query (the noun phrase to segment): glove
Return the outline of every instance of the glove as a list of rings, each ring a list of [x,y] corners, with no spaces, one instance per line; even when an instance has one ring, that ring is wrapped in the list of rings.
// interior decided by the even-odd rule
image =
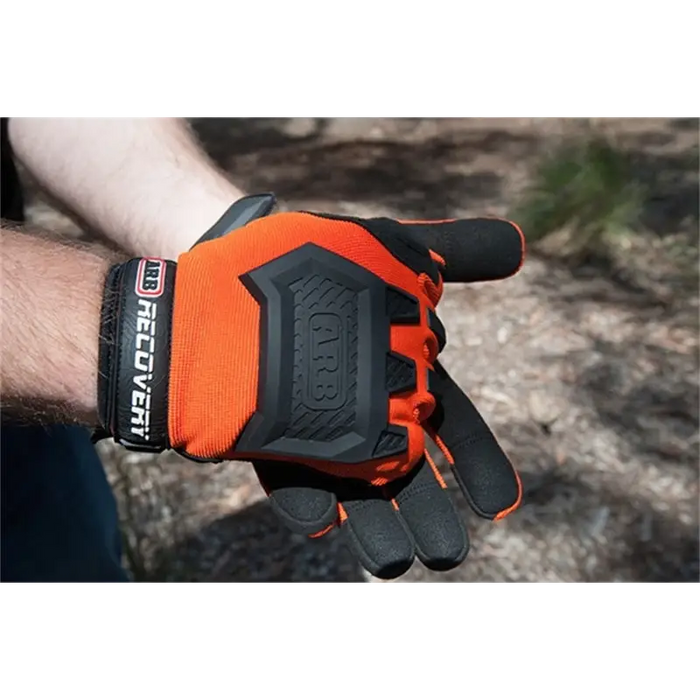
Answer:
[[[130,449],[160,451],[170,448],[198,460],[241,459],[259,460],[283,472],[291,463],[380,488],[404,476],[423,460],[424,429],[437,404],[431,383],[441,380],[433,365],[445,333],[434,311],[442,291],[443,258],[420,242],[421,233],[430,228],[441,239],[461,230],[462,223],[405,225],[385,218],[364,220],[306,213],[284,213],[255,219],[222,238],[215,235],[233,227],[231,211],[207,238],[174,262],[150,258],[133,259],[110,269],[106,280],[102,314],[98,400],[100,422],[105,432]],[[499,251],[495,265],[509,271],[517,261],[507,261]],[[453,250],[457,273],[461,253],[470,251],[468,246]],[[520,259],[520,238],[515,232],[517,255]],[[263,205],[254,216],[268,213]],[[505,225],[511,238],[515,229]]]
[[[278,461],[254,458],[253,463],[274,511],[291,530],[314,537],[322,536],[337,524],[362,563],[373,575],[390,579],[408,570],[416,553],[427,566],[436,570],[449,570],[463,561],[469,549],[467,534],[442,477],[426,450],[417,460],[417,466],[406,475],[377,486],[359,478],[338,477],[292,461],[281,468]],[[479,413],[438,361],[428,367],[426,387],[436,400],[435,409],[423,425],[452,466],[456,479],[472,508],[482,517],[500,520],[519,505],[522,490],[519,479]],[[494,219],[478,219],[461,221],[390,223],[417,251],[434,250],[432,259],[448,261],[440,274],[447,282],[473,282],[499,279],[515,274],[522,264],[524,248],[522,235],[516,225]],[[389,314],[397,325],[392,331],[392,341],[398,338],[398,329],[418,322],[415,305],[403,304],[397,296]],[[387,369],[390,387],[401,386],[405,365],[389,359]],[[441,350],[446,334],[429,305],[427,316]],[[237,221],[232,215],[203,238],[210,239],[227,233]],[[328,235],[334,235],[329,223]]]
[[[407,572],[416,556],[430,569],[441,571],[453,568],[464,560],[469,550],[469,538],[444,480],[426,448],[413,469],[382,485],[374,481],[335,476],[299,464],[287,464],[282,470],[273,460],[253,460],[253,465],[278,517],[292,531],[318,538],[338,526],[362,565],[374,576],[389,579]],[[434,358],[434,345],[427,339],[426,363],[416,361],[417,375],[396,364],[387,366],[388,387],[398,389],[403,385],[403,377],[419,377],[427,365],[425,387],[437,403],[423,403],[419,421],[452,467],[456,481],[472,509],[481,517],[499,521],[518,507],[523,492],[520,479],[472,402]],[[440,274],[447,282],[473,282],[501,279],[516,273],[524,262],[524,239],[517,225],[492,218],[435,222],[390,222],[384,218],[366,221],[337,217],[339,221],[350,222],[369,229],[395,232],[403,240],[412,241],[411,250],[429,248],[434,261],[447,261]],[[392,327],[391,348],[415,359],[421,340],[417,313],[411,318],[407,308],[401,316],[391,315],[394,323],[409,324]],[[426,317],[441,350],[445,342],[445,331],[433,312],[442,288],[440,280],[421,303],[420,317]],[[328,236],[343,236],[346,229],[328,226]],[[423,445],[418,436],[411,435],[414,445]],[[416,400],[424,388],[419,379]]]

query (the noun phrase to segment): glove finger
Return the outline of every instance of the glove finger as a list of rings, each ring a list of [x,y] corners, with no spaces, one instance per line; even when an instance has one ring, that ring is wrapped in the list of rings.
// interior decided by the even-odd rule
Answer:
[[[272,509],[285,526],[294,532],[310,536],[319,536],[332,529],[338,518],[338,503],[333,488],[333,478],[300,464],[265,460],[254,460],[253,465],[260,481],[268,495]]]
[[[401,520],[393,504],[382,489],[357,480],[332,477],[300,464],[275,461],[255,460],[253,464],[260,480],[268,494],[272,509],[286,526],[293,531],[310,536],[321,536],[333,528],[340,512],[341,531],[360,562],[371,574],[380,578],[395,578],[409,569],[414,559],[414,545],[407,527]],[[338,498],[342,499],[342,505],[338,505]]]
[[[515,274],[522,265],[525,253],[525,241],[522,231],[516,224],[506,220],[491,218],[475,218],[436,222],[424,221],[402,221],[410,227],[411,235],[444,259],[447,265],[443,272],[443,279],[447,282],[475,282],[502,279]]]
[[[436,409],[427,421],[428,431],[453,467],[457,481],[475,512],[484,518],[501,519],[517,508],[522,496],[522,487],[519,478],[512,465],[474,405],[454,381],[440,363],[435,362],[435,371],[430,374],[430,389],[436,397]]]
[[[396,578],[407,571],[413,563],[415,552],[414,542],[406,525],[399,515],[394,504],[383,489],[353,480],[337,480],[340,487],[338,494],[341,503],[339,507],[342,532],[350,547],[364,567],[373,575],[379,578],[388,579]]]
[[[452,569],[464,561],[469,550],[469,541],[465,526],[448,492],[444,480],[427,451],[424,460],[409,475],[391,484],[390,488],[399,507],[399,513],[411,531],[419,559],[430,569],[440,571]]]

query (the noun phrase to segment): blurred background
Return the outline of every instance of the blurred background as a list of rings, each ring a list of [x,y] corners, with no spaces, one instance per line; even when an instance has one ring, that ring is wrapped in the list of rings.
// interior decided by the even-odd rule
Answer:
[[[484,522],[471,513],[445,468],[446,477],[471,531],[472,549],[466,562],[450,573],[434,574],[418,563],[399,581],[686,581],[698,579],[699,361],[698,219],[699,121],[695,119],[196,119],[191,122],[211,156],[246,192],[275,191],[282,210],[302,209],[367,216],[440,218],[494,215],[511,217],[522,226],[530,247],[526,263],[519,275],[504,282],[448,286],[440,308],[449,339],[442,361],[473,399],[522,474],[525,492],[522,508],[501,523]],[[314,541],[288,533],[276,521],[248,464],[197,465],[169,453],[157,456],[133,454],[104,441],[99,448],[119,501],[127,563],[136,579],[186,581],[370,581],[335,534]],[[82,234],[32,189],[29,220],[78,236]]]

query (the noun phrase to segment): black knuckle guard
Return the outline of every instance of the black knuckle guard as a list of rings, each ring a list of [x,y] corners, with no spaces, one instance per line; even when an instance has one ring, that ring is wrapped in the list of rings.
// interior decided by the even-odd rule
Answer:
[[[241,276],[241,280],[260,305],[261,319],[259,396],[256,410],[237,441],[235,451],[353,464],[406,452],[408,439],[406,428],[389,424],[388,406],[390,393],[415,386],[415,367],[408,367],[390,354],[390,307],[388,286],[378,277],[355,263],[313,244],[307,244]],[[412,306],[409,298],[404,307]]]

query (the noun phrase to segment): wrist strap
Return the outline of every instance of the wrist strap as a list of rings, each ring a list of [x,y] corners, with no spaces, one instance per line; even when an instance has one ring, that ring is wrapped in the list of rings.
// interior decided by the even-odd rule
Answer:
[[[172,314],[176,263],[158,258],[136,258],[110,268],[105,283],[101,317],[99,353],[98,406],[100,424],[119,443],[134,450],[159,452],[168,448],[168,395]]]

